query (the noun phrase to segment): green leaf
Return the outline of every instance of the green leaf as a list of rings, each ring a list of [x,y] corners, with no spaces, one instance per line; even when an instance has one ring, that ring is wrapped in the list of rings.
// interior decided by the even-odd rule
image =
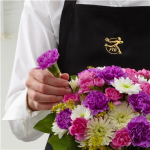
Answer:
[[[71,80],[75,80],[77,78],[75,77],[79,77],[77,75],[73,75],[69,77],[71,77]]]
[[[150,150],[150,147],[146,149],[146,150]]]
[[[60,139],[59,139],[57,135],[52,135],[48,141],[52,146],[54,150],[81,150],[78,146],[77,148],[78,143],[76,143],[74,138],[73,137],[69,139],[68,137],[64,136]]]
[[[47,133],[53,133],[51,129],[52,127],[52,123],[53,123],[55,119],[55,115],[56,114],[52,113],[48,115],[43,119],[41,120],[34,126],[34,130],[35,129],[42,132]]]

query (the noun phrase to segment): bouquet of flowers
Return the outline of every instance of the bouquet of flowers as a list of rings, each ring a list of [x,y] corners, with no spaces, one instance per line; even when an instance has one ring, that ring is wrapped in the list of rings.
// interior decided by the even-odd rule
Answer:
[[[51,113],[42,120],[37,123],[34,128],[42,132],[53,134],[48,142],[53,146],[54,150],[75,150],[79,149],[86,150],[116,150],[137,149],[137,150],[141,148],[145,149],[150,150],[150,71],[144,69],[137,71],[134,69],[126,68],[122,68],[118,66],[112,66],[100,67],[89,67],[76,75],[71,77],[70,86],[72,90],[72,94],[65,95],[62,102],[52,108]],[[56,71],[55,74],[59,77]],[[60,72],[57,67],[58,72]]]

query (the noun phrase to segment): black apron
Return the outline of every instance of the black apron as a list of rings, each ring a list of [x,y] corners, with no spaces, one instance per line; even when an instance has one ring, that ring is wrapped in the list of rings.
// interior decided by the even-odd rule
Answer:
[[[76,4],[76,1],[65,1],[60,23],[59,42],[59,46],[58,48],[60,55],[58,62],[61,72],[65,73],[69,73],[69,75],[74,75],[84,70],[87,66],[91,66],[95,67],[100,66],[105,66],[116,65],[125,68],[129,67],[130,68],[140,69],[144,68],[150,70],[150,6],[120,7],[114,7],[104,6],[90,5]],[[50,144],[47,143],[45,150],[53,150]]]

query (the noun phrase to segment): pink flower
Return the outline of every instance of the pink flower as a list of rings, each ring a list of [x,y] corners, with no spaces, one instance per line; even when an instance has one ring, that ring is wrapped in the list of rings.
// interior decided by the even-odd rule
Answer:
[[[95,73],[93,72],[91,72],[87,70],[84,71],[78,74],[79,78],[78,83],[80,85],[80,89],[78,93],[80,94],[85,93],[87,93],[91,91],[90,88],[90,87],[94,87],[94,83]]]
[[[115,90],[117,89],[112,88],[108,87],[110,88],[105,89],[105,93],[107,97],[113,101],[119,101],[117,100],[123,97],[123,94],[120,94],[119,91]]]
[[[110,142],[110,144],[112,148],[121,150],[121,147],[128,146],[131,144],[131,139],[126,128],[122,128],[121,130],[116,131],[114,139],[113,139],[111,144]]]
[[[71,99],[75,102],[79,101],[80,99],[80,97],[78,93],[73,93],[75,94],[68,94],[64,95],[63,101],[66,102]]]
[[[104,79],[100,78],[95,78],[94,81],[94,85],[100,87],[102,87],[105,83]]]
[[[146,78],[150,78],[150,71],[145,69],[140,70],[138,71],[138,75],[141,75],[145,77]]]
[[[129,80],[130,78],[133,82],[138,83],[138,77],[137,79],[138,76],[137,71],[134,69],[127,68],[123,70],[125,71],[125,72],[129,78]]]
[[[85,138],[84,137],[85,132],[87,127],[87,123],[88,121],[83,117],[78,117],[80,118],[76,118],[73,122],[72,125],[69,129],[69,131],[71,135],[75,135],[75,139],[79,141],[84,141]]]
[[[123,102],[119,101],[113,101],[113,104],[115,105],[119,105]]]
[[[143,91],[147,94],[150,95],[150,83],[144,82],[142,82],[140,86],[142,90]]]
[[[78,77],[79,77],[78,83],[79,85],[83,82],[81,81],[87,81],[88,80],[89,81],[94,80],[95,76],[95,73],[93,72],[91,72],[87,70],[84,71],[80,73],[79,73]]]
[[[90,87],[94,87],[94,80],[90,80],[86,79],[88,80],[83,80],[80,84],[80,89],[78,93],[80,94],[85,93],[87,93],[91,91]]]

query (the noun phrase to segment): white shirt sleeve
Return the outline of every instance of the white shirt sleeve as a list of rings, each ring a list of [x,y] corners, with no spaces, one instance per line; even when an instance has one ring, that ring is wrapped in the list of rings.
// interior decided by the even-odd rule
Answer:
[[[36,139],[40,137],[43,133],[40,132],[33,129],[33,127],[37,122],[45,117],[51,111],[37,111],[33,112],[28,109],[26,100],[27,90],[25,83],[28,76],[29,71],[33,68],[37,66],[36,60],[41,54],[50,49],[57,48],[57,44],[52,25],[49,13],[48,5],[48,1],[26,1],[24,5],[23,11],[21,16],[18,39],[17,44],[14,64],[11,79],[5,107],[5,115],[3,120],[8,120],[13,133],[19,139],[25,141],[31,141]]]

